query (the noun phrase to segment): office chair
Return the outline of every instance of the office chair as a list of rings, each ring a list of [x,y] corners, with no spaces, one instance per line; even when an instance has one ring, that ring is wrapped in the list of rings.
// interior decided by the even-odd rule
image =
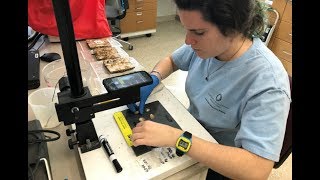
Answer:
[[[291,154],[292,150],[292,106],[290,103],[290,108],[287,120],[285,135],[282,148],[281,150],[279,162],[275,162],[273,169],[274,168],[276,169],[279,168],[288,157]],[[290,86],[291,92],[292,94],[292,78],[293,77],[289,76]]]
[[[106,0],[106,4],[105,8],[107,20],[110,21],[110,28],[113,35],[113,39],[121,43],[127,44],[129,50],[133,50],[133,46],[128,42],[121,39],[121,30],[118,26],[116,22],[118,22],[126,16],[126,11],[129,7],[129,5],[128,0]]]

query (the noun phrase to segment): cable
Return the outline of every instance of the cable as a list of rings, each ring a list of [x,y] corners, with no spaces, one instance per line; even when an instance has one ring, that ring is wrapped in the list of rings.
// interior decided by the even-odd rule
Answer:
[[[44,142],[54,141],[59,139],[60,137],[60,133],[57,132],[52,130],[30,130],[29,132],[28,130],[28,135],[32,135],[37,137],[37,139],[31,140],[30,141],[28,137],[28,144],[32,144]],[[56,135],[58,136],[54,138],[48,137],[50,136],[46,136],[45,135],[46,139],[41,139],[36,136],[37,133],[51,133]]]
[[[34,178],[34,173],[29,163],[28,165],[28,171],[30,172],[30,176],[29,174],[28,179],[29,179],[33,180]]]
[[[43,143],[47,142],[54,141],[58,140],[60,137],[60,133],[57,132],[52,130],[45,130],[41,129],[43,130],[29,130],[28,133],[28,144],[31,145],[38,143],[38,155],[35,163],[28,164],[28,171],[31,173],[28,175],[28,179],[33,180],[34,180],[34,175],[37,170],[38,170],[39,164],[41,160],[44,157],[40,157],[39,153],[41,152],[41,148],[45,148],[44,147]],[[53,138],[49,136],[44,134],[45,133],[50,133],[55,135],[57,136]],[[40,133],[43,133],[44,138],[41,137],[42,134]],[[34,165],[34,167],[30,167],[33,165]]]
[[[32,180],[34,179],[34,175],[37,170],[39,166],[40,160],[40,158],[39,158],[36,163],[34,169],[33,167],[33,171],[32,168],[29,163],[28,168],[29,170],[30,168],[31,174],[29,177],[30,180],[30,176]]]
[[[38,33],[34,38],[30,45],[28,46],[28,50],[32,49],[38,41],[44,34],[40,33]],[[44,40],[42,43],[36,50],[40,48],[44,42]]]
[[[32,35],[28,36],[28,42],[32,42],[30,41],[34,40],[34,38],[40,33],[35,31],[34,31]]]

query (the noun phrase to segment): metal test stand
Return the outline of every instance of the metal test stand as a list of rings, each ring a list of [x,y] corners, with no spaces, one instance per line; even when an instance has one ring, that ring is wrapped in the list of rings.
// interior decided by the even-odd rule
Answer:
[[[68,0],[52,0],[55,16],[56,18],[59,35],[67,72],[67,78],[65,77],[59,80],[59,87],[60,91],[58,94],[58,101],[55,105],[59,121],[63,121],[65,125],[75,124],[76,128],[75,130],[67,129],[66,133],[69,137],[73,133],[75,133],[76,140],[69,139],[68,143],[71,150],[74,145],[78,145],[83,153],[96,149],[101,147],[92,119],[95,117],[95,113],[120,106],[140,101],[140,86],[130,87],[125,89],[94,96],[92,96],[88,87],[83,87],[83,85],[74,33],[69,4]]]

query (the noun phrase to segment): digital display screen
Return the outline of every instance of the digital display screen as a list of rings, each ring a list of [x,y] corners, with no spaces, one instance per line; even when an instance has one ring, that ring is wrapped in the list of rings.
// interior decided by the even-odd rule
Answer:
[[[145,83],[143,82],[147,82],[147,80],[142,74],[138,73],[135,73],[131,74],[124,76],[117,77],[112,79],[113,86],[114,84],[118,89],[125,88],[135,85]]]
[[[184,149],[188,149],[187,148],[189,144],[190,143],[186,142],[181,139],[179,142],[179,146],[183,147]]]

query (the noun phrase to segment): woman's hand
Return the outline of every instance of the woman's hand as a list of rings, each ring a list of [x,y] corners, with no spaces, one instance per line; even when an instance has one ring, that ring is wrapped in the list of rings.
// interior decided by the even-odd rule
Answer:
[[[144,113],[144,109],[147,99],[150,95],[153,90],[160,82],[160,81],[156,75],[151,74],[151,78],[153,79],[153,83],[149,85],[146,86],[142,86],[140,89],[140,100],[139,107],[134,103],[128,104],[127,106],[131,112],[135,113],[135,112],[139,110],[139,113],[142,114]]]
[[[174,147],[176,142],[179,137],[183,132],[182,130],[174,128],[170,126],[155,122],[150,120],[146,120],[138,123],[135,128],[132,129],[133,133],[131,137],[131,141],[132,141],[134,146],[145,145],[149,146],[162,147]]]

